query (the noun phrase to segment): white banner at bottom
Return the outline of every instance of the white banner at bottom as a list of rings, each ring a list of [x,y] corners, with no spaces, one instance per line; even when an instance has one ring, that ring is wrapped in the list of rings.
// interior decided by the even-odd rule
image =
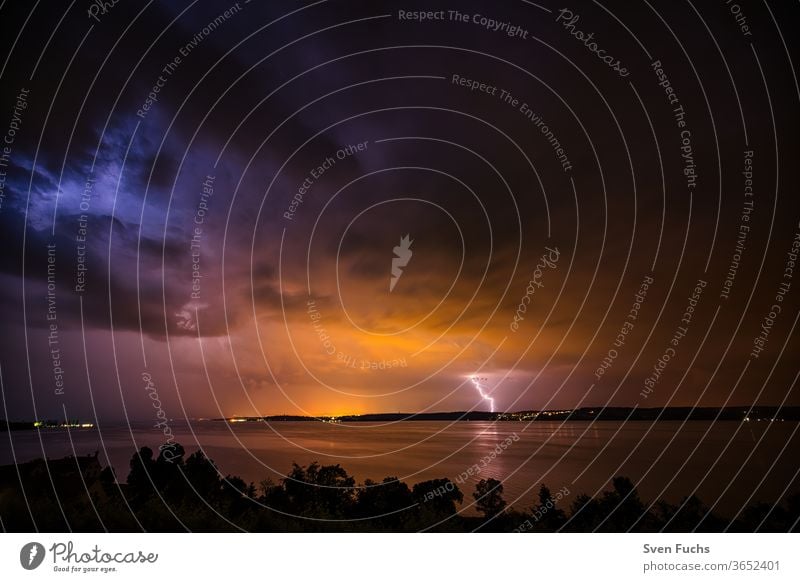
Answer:
[[[281,579],[355,582],[363,580],[397,581],[442,579],[459,580],[489,579],[507,581],[562,577],[569,580],[585,579],[654,580],[800,580],[798,549],[800,538],[795,534],[157,534],[4,534],[0,535],[0,569],[3,580],[100,580],[117,581],[166,580],[196,575],[204,580]]]

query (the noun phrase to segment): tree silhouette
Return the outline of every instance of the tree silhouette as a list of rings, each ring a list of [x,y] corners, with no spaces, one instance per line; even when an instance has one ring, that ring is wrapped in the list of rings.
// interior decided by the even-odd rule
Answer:
[[[653,529],[646,519],[645,508],[631,480],[626,477],[619,476],[612,479],[613,492],[604,492],[601,502],[602,511],[606,519],[601,527],[602,531],[648,531]]]
[[[448,479],[445,478],[441,479],[435,479],[415,484],[412,489],[412,496],[415,502],[420,504],[423,508],[428,509],[438,514],[449,515],[456,513],[456,503],[462,504],[463,500],[463,495],[458,486]]]
[[[302,515],[327,518],[345,517],[351,512],[355,502],[355,480],[339,465],[320,466],[316,461],[306,468],[295,464],[287,477],[283,481],[283,487],[286,493],[290,509],[298,515]]]
[[[502,498],[503,486],[501,482],[492,478],[487,479],[481,479],[477,484],[473,496],[476,501],[476,507],[478,511],[484,514],[485,518],[489,519],[497,515],[504,510],[507,504],[505,500]]]
[[[408,511],[413,508],[414,504],[411,491],[405,483],[400,481],[395,477],[386,477],[380,483],[367,479],[364,483],[364,487],[358,489],[356,514],[360,517],[370,517],[379,519],[386,526],[398,526],[404,522]]]
[[[562,527],[566,520],[565,512],[556,506],[556,500],[554,499],[550,490],[545,484],[541,484],[538,494],[538,504],[532,507],[533,516],[533,520],[537,526],[535,529],[540,529],[544,531],[556,531]]]
[[[603,517],[601,505],[599,501],[586,494],[579,494],[571,505],[569,518],[566,527],[567,531],[586,532],[594,531]]]

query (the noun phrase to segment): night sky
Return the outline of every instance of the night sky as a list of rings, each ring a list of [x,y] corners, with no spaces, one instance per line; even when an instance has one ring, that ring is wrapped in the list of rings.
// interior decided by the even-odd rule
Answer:
[[[6,2],[0,5],[2,55],[0,107],[0,287],[2,418],[149,419],[153,385],[170,418],[273,414],[310,414],[632,406],[800,405],[797,325],[800,305],[800,200],[796,173],[800,139],[796,2],[533,3],[521,0],[502,2],[149,2],[71,3]]]

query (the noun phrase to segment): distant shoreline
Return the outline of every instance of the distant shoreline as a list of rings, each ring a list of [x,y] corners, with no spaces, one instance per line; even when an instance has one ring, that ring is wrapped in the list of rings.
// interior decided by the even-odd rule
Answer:
[[[251,422],[261,422],[312,421],[332,423],[417,421],[616,421],[709,421],[713,420],[746,422],[777,421],[800,421],[800,407],[759,406],[755,407],[705,407],[701,408],[683,407],[652,408],[610,407],[581,408],[572,410],[525,411],[500,413],[496,412],[468,411],[420,413],[380,413],[356,415],[330,416],[306,416],[284,415],[220,418],[211,419],[215,421],[232,423]]]
[[[800,406],[781,407],[775,406],[764,406],[752,407],[742,406],[738,407],[704,407],[700,408],[684,407],[646,408],[621,407],[593,408],[588,407],[571,410],[558,410],[503,412],[464,411],[420,413],[378,413],[357,415],[325,416],[278,415],[201,419],[188,419],[198,422],[226,422],[230,424],[253,422],[313,422],[336,423],[422,421],[446,421],[450,422],[469,421],[499,422],[566,421],[712,421],[765,422],[800,421]],[[52,421],[12,421],[0,420],[0,431],[56,429],[93,429],[95,424],[77,421],[66,422]]]

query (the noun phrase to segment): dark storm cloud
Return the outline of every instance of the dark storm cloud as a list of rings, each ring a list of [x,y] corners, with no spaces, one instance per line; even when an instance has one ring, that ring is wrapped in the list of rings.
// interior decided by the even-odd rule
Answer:
[[[721,404],[738,372],[728,362],[746,357],[775,293],[798,222],[795,179],[788,171],[798,151],[796,95],[788,64],[767,12],[753,9],[752,22],[771,103],[752,53],[721,6],[701,9],[731,63],[739,100],[703,23],[676,4],[656,7],[674,27],[692,62],[647,4],[614,9],[665,68],[687,114],[700,185],[689,197],[676,118],[647,56],[628,32],[597,5],[580,2],[581,23],[610,54],[622,55],[631,77],[616,76],[546,12],[525,3],[460,2],[459,10],[522,25],[531,36],[523,41],[473,23],[400,22],[396,10],[451,9],[438,3],[376,5],[368,2],[327,2],[258,29],[301,5],[295,3],[179,3],[143,6],[127,2],[114,6],[82,41],[89,24],[83,8],[70,11],[30,81],[31,70],[60,15],[38,8],[9,60],[0,112],[10,112],[16,87],[31,86],[31,99],[13,152],[0,219],[2,318],[10,326],[22,326],[23,263],[28,326],[44,330],[48,243],[57,245],[59,321],[73,331],[81,326],[75,286],[78,230],[84,213],[87,225],[84,324],[98,346],[111,334],[144,334],[148,351],[176,353],[181,371],[197,381],[196,336],[214,355],[219,375],[235,387],[232,357],[251,386],[272,385],[265,362],[315,411],[365,405],[356,399],[341,401],[309,379],[309,372],[365,394],[410,383],[453,360],[428,388],[376,406],[422,408],[486,361],[498,378],[509,371],[515,379],[503,400],[522,395],[521,406],[590,404],[643,402],[638,392],[673,335],[698,278],[708,282],[696,319],[651,403],[665,403],[687,371],[673,404],[690,404],[711,381],[703,400]],[[730,299],[721,302],[718,290],[728,271],[741,214],[742,160],[746,147],[755,151],[758,195],[747,245]],[[421,352],[413,365],[381,380],[351,375],[325,353],[320,334],[330,336],[338,351],[373,360]],[[593,378],[650,270],[655,278],[635,331],[607,377]],[[546,245],[560,249],[558,268],[548,269],[517,334],[509,327]],[[408,233],[415,254],[391,293],[392,248]],[[518,104],[452,82],[453,74],[511,90]],[[565,172],[546,133],[519,109],[523,101],[565,150],[574,169]],[[797,311],[792,297],[769,342],[774,357]],[[773,403],[795,370],[781,362],[766,392]],[[336,160],[305,191],[292,219],[284,216],[304,183],[328,158]],[[21,26],[28,10],[17,5],[2,7],[4,29]],[[737,404],[757,397],[759,379],[737,389]],[[473,406],[466,390],[454,396],[449,408]],[[770,102],[780,144],[777,176]],[[322,323],[315,329],[307,301],[316,301]],[[342,148],[367,142],[366,149],[337,158]],[[763,360],[752,361],[758,379],[769,373]],[[719,306],[719,314],[706,344],[699,345]],[[213,175],[213,194],[204,199],[203,183]],[[82,206],[89,177],[95,180],[88,205]],[[747,122],[748,144],[744,144],[739,101]],[[158,98],[141,112],[158,81]],[[170,74],[162,68],[186,52]],[[199,252],[193,264],[192,237],[197,234]],[[33,349],[34,361],[46,360],[46,352]],[[358,333],[353,322],[379,335]],[[8,52],[15,33],[2,37]],[[407,335],[382,336],[409,327]]]

